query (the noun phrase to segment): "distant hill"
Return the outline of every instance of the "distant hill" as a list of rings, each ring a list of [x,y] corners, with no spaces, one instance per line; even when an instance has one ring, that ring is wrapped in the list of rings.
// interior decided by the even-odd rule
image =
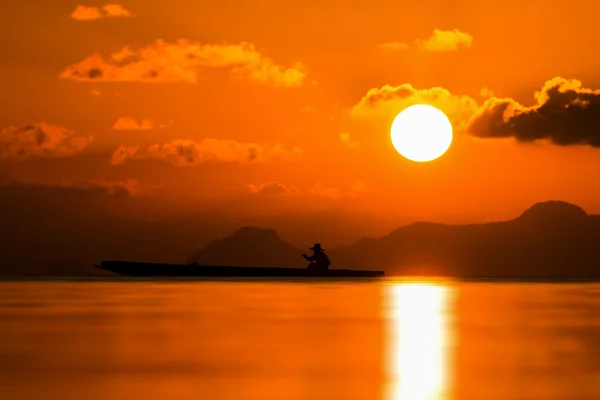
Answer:
[[[600,278],[600,220],[594,216],[590,217],[579,207],[565,202],[551,201],[536,204],[511,221],[482,224],[460,225],[448,225],[432,223],[418,223],[399,228],[387,235],[377,239],[363,239],[352,245],[338,248],[329,253],[334,264],[350,268],[383,269],[392,274],[405,275],[437,275],[463,277],[546,278],[562,279],[567,278]]]
[[[304,267],[307,263],[302,257],[302,251],[280,239],[277,233],[272,229],[265,229],[254,227],[243,227],[234,232],[231,236],[211,242],[185,261],[190,262],[196,261],[200,264],[213,265],[254,266],[281,267]]]
[[[437,223],[421,222],[401,227],[380,238],[364,238],[353,244],[332,249],[328,253],[332,261],[332,268],[382,269],[392,275],[430,275],[462,277],[516,278],[531,279],[600,278],[600,216],[590,216],[579,207],[560,200],[535,204],[513,220],[482,224],[450,225]],[[281,240],[273,229],[242,228],[229,237],[211,243],[195,255],[199,263],[228,265],[305,266],[305,261],[301,257],[302,251]]]

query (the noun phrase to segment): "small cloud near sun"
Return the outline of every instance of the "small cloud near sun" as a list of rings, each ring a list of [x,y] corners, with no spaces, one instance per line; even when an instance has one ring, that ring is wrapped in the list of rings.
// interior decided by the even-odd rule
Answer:
[[[352,139],[349,133],[340,133],[340,139],[345,146],[349,149],[354,149],[358,147],[359,146],[359,142],[355,140]]]
[[[473,40],[473,36],[457,29],[445,30],[435,29],[429,38],[425,39],[418,39],[414,40],[412,46],[401,42],[388,42],[380,44],[374,47],[375,50],[391,52],[396,51],[406,50],[412,47],[423,51],[436,52],[441,52],[456,51],[462,48],[466,48],[471,47]]]
[[[134,17],[133,13],[126,9],[122,5],[116,4],[108,4],[101,7],[93,7],[78,5],[70,15],[72,19],[80,21],[89,21],[107,18],[122,17]]]
[[[495,96],[495,92],[491,89],[486,86],[480,90],[480,96],[484,98],[488,98],[493,97]]]
[[[129,117],[122,117],[117,120],[113,126],[114,130],[126,131],[139,130],[150,130],[154,129],[156,125],[154,121],[147,119],[142,119],[138,121],[137,119]]]

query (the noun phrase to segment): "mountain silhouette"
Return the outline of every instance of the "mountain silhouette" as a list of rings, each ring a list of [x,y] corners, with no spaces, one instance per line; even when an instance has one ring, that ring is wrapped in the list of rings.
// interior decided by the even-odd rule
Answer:
[[[600,279],[600,217],[590,216],[579,206],[560,201],[549,201],[535,204],[513,220],[480,224],[451,225],[438,223],[420,222],[398,228],[386,235],[378,238],[364,238],[353,244],[335,248],[328,252],[332,262],[331,268],[347,268],[384,270],[391,275],[429,275],[455,277],[535,279]],[[198,263],[232,265],[304,266],[301,257],[302,252],[291,245],[282,241],[273,229],[242,228],[229,237],[210,243],[196,255]]]
[[[190,263],[195,261],[200,264],[212,265],[255,266],[278,267],[305,267],[307,263],[302,257],[302,251],[291,245],[281,240],[275,230],[255,227],[242,227],[228,237],[208,243],[205,247],[192,256],[185,260]]]
[[[559,200],[535,204],[513,220],[483,224],[451,225],[428,223],[417,223],[397,229],[385,236],[377,239],[363,239],[352,245],[338,248],[331,252],[332,261],[353,268],[378,267],[392,274],[407,275],[436,275],[462,277],[514,278],[535,279],[600,278],[600,224],[597,218],[591,218],[579,207]]]
[[[522,213],[516,220],[522,224],[526,224],[532,227],[543,228],[577,226],[575,225],[583,226],[591,222],[587,213],[581,207],[562,201],[548,201],[541,203],[537,203]]]

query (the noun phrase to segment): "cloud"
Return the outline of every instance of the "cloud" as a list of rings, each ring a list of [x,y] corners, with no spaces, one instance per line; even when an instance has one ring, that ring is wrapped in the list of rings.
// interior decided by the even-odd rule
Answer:
[[[364,182],[359,181],[352,185],[350,189],[345,191],[335,187],[324,186],[320,184],[318,184],[307,190],[301,191],[297,188],[293,186],[287,186],[279,182],[273,181],[255,185],[251,184],[246,187],[251,194],[271,195],[296,195],[324,197],[331,199],[337,199],[350,197],[354,197],[358,194],[365,192],[367,188]]]
[[[422,51],[435,52],[443,52],[456,51],[462,48],[467,48],[471,47],[473,40],[473,36],[467,33],[462,32],[458,29],[446,30],[435,29],[429,38],[425,39],[416,39],[413,43],[413,47]],[[406,50],[411,48],[411,46],[405,43],[397,42],[387,42],[375,46],[374,49],[380,51],[392,52]]]
[[[375,46],[374,49],[376,50],[383,51],[387,51],[391,52],[396,51],[400,51],[410,49],[409,45],[405,43],[395,42],[387,42]]]
[[[98,7],[90,7],[79,5],[75,9],[70,16],[74,19],[80,21],[86,21],[95,20],[103,18],[103,15]]]
[[[247,164],[264,163],[272,161],[293,161],[303,154],[301,148],[295,147],[288,151],[280,143],[273,146],[263,146],[253,143],[242,143],[232,140],[205,139],[199,142],[181,139],[177,139],[163,144],[153,144],[142,150],[139,146],[120,146],[113,154],[110,164],[117,165],[123,164],[126,160],[141,159],[161,159],[174,166],[194,166],[206,163],[234,163]]]
[[[521,142],[529,142],[544,139],[561,146],[580,144],[595,147],[600,147],[600,90],[584,88],[579,80],[556,77],[544,83],[541,90],[535,93],[534,97],[536,104],[529,107],[524,106],[510,98],[499,98],[493,97],[487,100],[469,123],[468,132],[473,135],[483,138],[503,138],[512,137]]]
[[[100,8],[98,7],[91,7],[80,5],[79,4],[71,14],[71,18],[80,21],[89,21],[107,18],[122,17],[134,17],[133,13],[126,9],[122,5],[116,4],[108,4]]]
[[[431,36],[425,40],[421,40],[419,39],[415,41],[415,45],[421,50],[435,52],[440,52],[455,51],[462,47],[467,48],[472,46],[473,36],[467,33],[462,32],[457,29],[447,30],[443,30],[435,29]]]
[[[146,186],[140,184],[137,180],[117,181],[111,181],[101,180],[99,181],[79,182],[62,184],[63,187],[69,187],[76,188],[80,190],[99,191],[105,192],[109,195],[115,196],[134,197],[138,196],[147,190]]]
[[[350,111],[350,117],[357,119],[386,119],[389,123],[402,110],[414,104],[428,104],[437,107],[445,113],[457,130],[463,129],[467,122],[478,110],[478,103],[469,96],[454,95],[447,89],[440,87],[434,87],[427,89],[416,89],[410,84],[406,83],[396,86],[386,85],[380,88],[370,89],[367,93]]]
[[[271,182],[264,183],[257,185],[252,184],[248,185],[248,189],[251,193],[255,194],[268,195],[279,195],[298,194],[299,190],[295,187],[291,186],[286,186],[278,182],[273,181]]]
[[[354,149],[358,147],[359,146],[359,142],[355,140],[352,140],[350,134],[346,133],[341,133],[340,135],[340,139],[345,146],[349,149]]]
[[[75,131],[69,129],[58,125],[51,124],[43,122],[20,126],[10,126],[0,130],[0,160],[4,159],[23,160],[33,156],[40,157],[58,157],[69,156],[82,152],[92,141],[92,136],[85,137],[81,136],[75,136]]]
[[[108,4],[103,7],[104,13],[105,11],[106,16],[111,17],[133,17],[134,15],[133,13],[126,9],[121,5],[117,4]]]
[[[57,194],[61,192],[66,193],[74,193],[120,197],[136,197],[146,192],[150,187],[140,184],[137,180],[117,181],[98,180],[90,181],[80,181],[72,182],[68,181],[62,182],[50,182],[20,181],[6,178],[0,180],[0,188],[11,188],[15,189],[20,188],[31,191],[36,190],[50,192]]]
[[[129,117],[122,117],[117,120],[113,126],[114,130],[126,131],[139,130],[151,130],[156,127],[155,123],[151,120],[147,119],[142,119],[139,121],[133,118]]]
[[[480,90],[480,96],[484,98],[488,98],[496,96],[495,95],[494,91],[486,86]]]
[[[171,43],[159,40],[135,52],[127,46],[107,59],[97,53],[77,63],[70,65],[60,73],[59,78],[87,82],[127,82],[166,83],[181,82],[195,84],[198,80],[198,73],[201,68],[227,68],[233,77],[247,79],[253,82],[278,87],[296,87],[302,85],[307,74],[303,65],[299,63],[287,68],[277,64],[260,53],[253,44],[243,42],[239,44],[203,44],[184,39]]]

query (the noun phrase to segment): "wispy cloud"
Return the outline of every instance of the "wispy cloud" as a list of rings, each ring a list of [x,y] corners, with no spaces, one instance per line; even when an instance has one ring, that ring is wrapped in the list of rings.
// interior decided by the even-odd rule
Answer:
[[[145,119],[143,118],[139,120],[131,117],[122,117],[117,120],[113,126],[114,130],[124,131],[145,130],[153,130],[156,126],[155,122],[149,119]]]
[[[81,5],[78,5],[70,15],[72,19],[80,21],[90,21],[107,18],[126,17],[134,17],[133,13],[122,6],[118,4],[108,4],[101,7],[93,7]]]
[[[481,96],[485,98],[494,97],[495,95],[494,91],[486,86],[480,90],[480,96]]]
[[[12,126],[6,127],[0,130],[0,160],[22,160],[32,157],[60,157],[69,156],[82,152],[92,141],[92,136],[75,136],[75,131],[61,126],[44,122],[40,122],[32,124],[20,126]]]
[[[26,190],[37,189],[41,192],[51,192],[56,194],[61,193],[100,195],[119,197],[136,197],[140,195],[150,193],[155,187],[144,185],[136,180],[119,180],[115,181],[103,180],[76,181],[45,182],[22,180],[17,180],[13,178],[0,178],[0,188],[4,189],[9,188],[17,189],[21,188]]]
[[[320,197],[331,199],[339,199],[343,198],[354,197],[362,193],[366,192],[367,188],[364,182],[360,181],[354,183],[349,190],[344,190],[334,187],[318,184],[307,190],[300,190],[294,186],[289,186],[276,181],[262,183],[257,185],[251,184],[247,186],[248,192],[252,194],[265,195],[294,195]]]
[[[417,39],[413,41],[412,46],[406,43],[398,42],[389,42],[380,44],[374,47],[375,50],[393,52],[415,48],[423,51],[436,52],[446,52],[459,50],[461,48],[466,48],[471,47],[473,40],[473,36],[457,29],[445,30],[435,29],[431,35],[431,36],[426,39]]]
[[[295,87],[303,84],[307,73],[303,64],[297,63],[289,67],[282,66],[261,54],[252,43],[228,44],[203,44],[183,39],[172,43],[159,40],[141,49],[134,51],[126,47],[108,57],[104,57],[97,53],[64,69],[59,76],[62,79],[68,79],[85,82],[129,82],[162,83],[176,82],[197,83],[199,71],[203,68],[227,68],[233,77],[247,79],[253,82],[278,87]]]
[[[303,153],[301,149],[297,147],[288,150],[279,144],[272,146],[260,145],[253,143],[242,143],[232,140],[205,139],[199,142],[191,140],[177,139],[163,144],[156,144],[143,148],[139,146],[121,146],[112,154],[111,164],[119,165],[128,160],[143,159],[160,159],[169,164],[180,167],[187,166],[195,166],[207,163],[230,163],[249,164],[264,163],[274,161],[292,161],[298,159]]]
[[[355,140],[352,139],[350,134],[348,133],[341,133],[340,135],[340,139],[345,146],[349,149],[353,149],[358,148],[359,144],[359,142]]]
[[[248,185],[248,189],[250,193],[265,195],[279,195],[298,194],[299,190],[293,186],[287,186],[276,181],[268,182],[256,185],[252,184]]]

